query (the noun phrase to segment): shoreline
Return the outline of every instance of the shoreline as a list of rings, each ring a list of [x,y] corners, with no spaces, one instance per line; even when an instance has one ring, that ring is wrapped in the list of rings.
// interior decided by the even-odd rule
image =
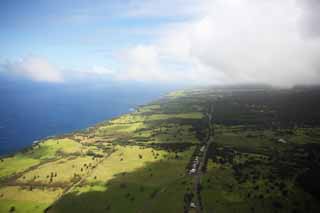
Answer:
[[[18,150],[8,153],[4,154],[0,154],[0,160],[4,158],[12,157],[17,154],[25,152],[33,148],[33,147],[50,139],[57,139],[61,137],[66,137],[74,135],[74,134],[89,130],[95,128],[100,125],[105,124],[105,123],[118,118],[124,115],[131,114],[135,112],[139,108],[150,104],[155,101],[160,100],[168,96],[170,92],[163,95],[162,95],[146,103],[135,105],[137,106],[132,106],[127,109],[127,112],[122,113],[118,115],[114,116],[111,117],[95,123],[87,127],[80,129],[75,130],[70,132],[52,135],[46,136],[42,138],[34,140],[29,144],[24,147],[18,148]],[[131,109],[135,109],[132,112]]]

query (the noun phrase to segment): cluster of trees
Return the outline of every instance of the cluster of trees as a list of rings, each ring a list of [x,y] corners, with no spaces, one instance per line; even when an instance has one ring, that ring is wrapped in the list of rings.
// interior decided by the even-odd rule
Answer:
[[[104,155],[97,153],[91,150],[88,150],[86,153],[86,155],[91,156],[94,158],[103,158],[104,156]]]
[[[250,91],[244,91],[234,90],[231,95],[226,95],[219,99],[214,100],[215,120],[217,123],[227,125],[250,124],[271,128],[275,125],[283,127],[306,126],[320,126],[320,114],[318,109],[320,108],[320,88],[309,89],[301,88],[300,89],[286,90],[287,91],[282,90]]]

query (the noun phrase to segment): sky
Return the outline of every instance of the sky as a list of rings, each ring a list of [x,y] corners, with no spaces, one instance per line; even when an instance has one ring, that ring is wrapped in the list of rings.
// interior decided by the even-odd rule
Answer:
[[[258,83],[288,87],[300,84],[312,85],[320,83],[320,0],[160,0],[30,0],[26,1],[16,0],[0,0],[0,77],[23,78],[30,81],[52,84],[67,84],[71,82],[89,79],[94,83],[94,79],[118,82],[140,82],[170,84],[201,85],[216,85]]]

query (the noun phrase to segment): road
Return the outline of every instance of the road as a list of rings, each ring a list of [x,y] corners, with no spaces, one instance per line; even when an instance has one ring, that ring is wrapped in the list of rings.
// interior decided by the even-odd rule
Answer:
[[[202,213],[203,211],[202,201],[201,196],[201,179],[203,171],[202,170],[206,163],[206,157],[208,152],[208,148],[209,148],[212,141],[213,133],[213,127],[212,123],[213,119],[212,115],[213,111],[213,107],[211,105],[209,110],[207,114],[208,120],[208,133],[207,138],[203,141],[202,146],[203,147],[204,145],[205,149],[196,156],[199,158],[199,164],[195,174],[194,175],[194,187],[195,197],[194,201],[196,206],[195,209],[196,213]]]

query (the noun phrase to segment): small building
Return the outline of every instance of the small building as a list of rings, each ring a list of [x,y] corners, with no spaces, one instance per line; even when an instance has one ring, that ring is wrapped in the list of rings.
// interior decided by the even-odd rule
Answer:
[[[196,208],[196,204],[193,202],[191,202],[190,205],[191,208]]]
[[[277,142],[285,144],[287,143],[287,141],[281,138],[277,140],[279,141]]]
[[[190,176],[191,175],[196,173],[196,169],[194,168],[192,168],[189,172]]]

